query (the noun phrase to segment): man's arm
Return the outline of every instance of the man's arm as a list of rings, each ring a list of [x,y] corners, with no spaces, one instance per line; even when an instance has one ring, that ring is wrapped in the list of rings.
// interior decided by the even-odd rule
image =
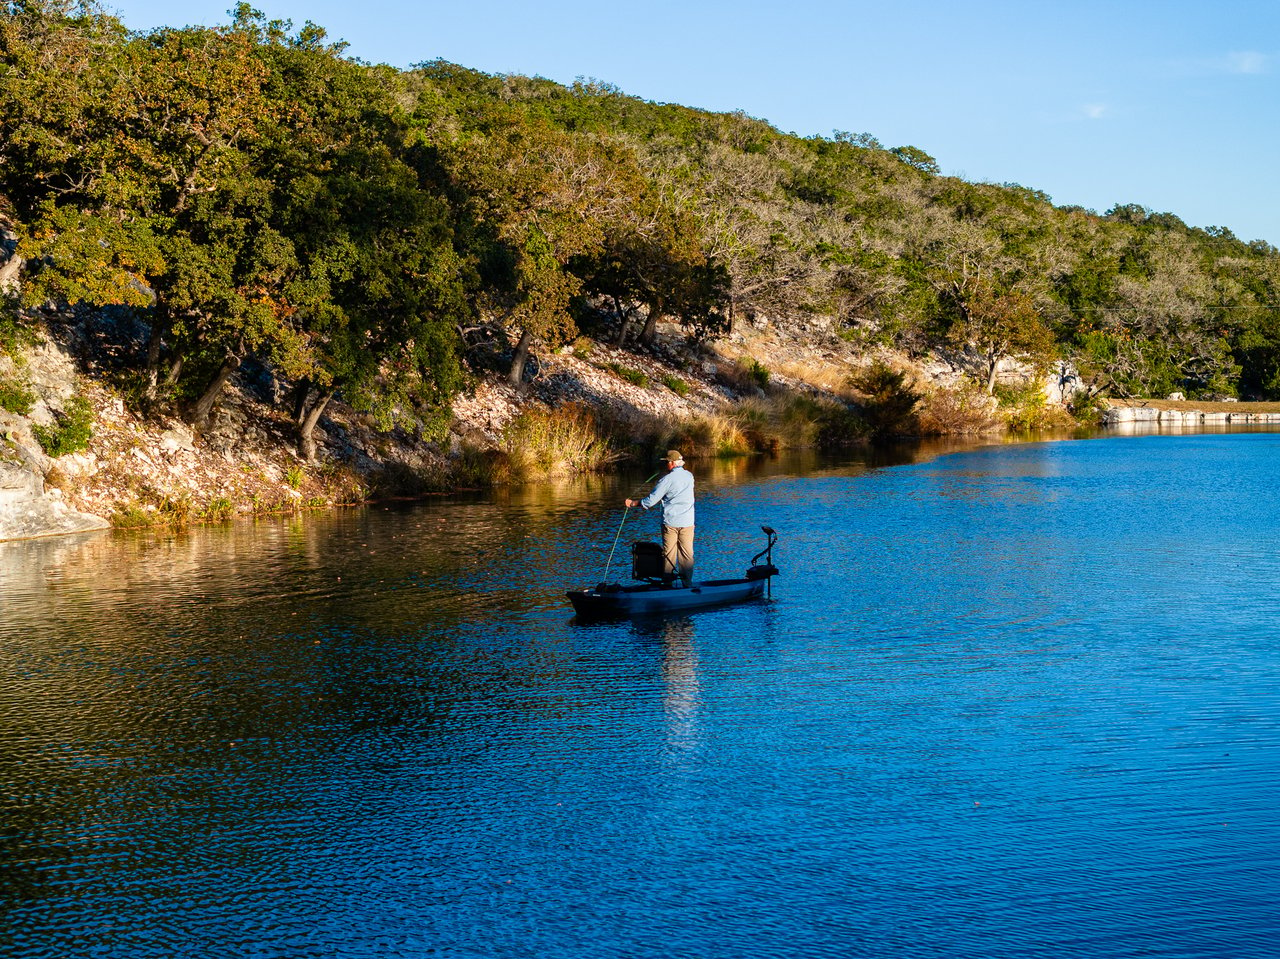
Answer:
[[[664,475],[654,488],[649,495],[642,499],[640,503],[646,510],[660,502],[666,494],[671,483],[671,478],[673,474],[669,473]]]

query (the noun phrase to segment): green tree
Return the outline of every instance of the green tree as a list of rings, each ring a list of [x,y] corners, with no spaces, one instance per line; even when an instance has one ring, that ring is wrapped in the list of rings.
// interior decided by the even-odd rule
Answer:
[[[951,327],[948,337],[955,344],[975,348],[983,360],[986,392],[993,394],[1001,360],[1015,357],[1029,361],[1038,372],[1044,372],[1056,354],[1056,346],[1052,333],[1040,317],[1033,299],[1025,293],[1011,289],[999,289],[984,283],[972,290],[961,306],[959,319]]]
[[[419,115],[424,140],[438,155],[466,224],[465,244],[475,258],[481,285],[477,292],[479,310],[486,322],[517,339],[507,379],[519,386],[534,342],[556,345],[577,335],[571,307],[581,288],[581,279],[568,268],[569,262],[600,253],[607,233],[637,188],[640,174],[629,151],[614,143],[587,136],[571,136],[547,122],[491,102],[459,120],[462,129],[450,137],[437,123],[431,137],[433,115]]]
[[[153,316],[147,359],[148,395],[156,396],[164,343],[170,380],[176,383],[184,368],[201,379],[189,382],[189,418],[201,425],[231,372],[248,352],[270,352],[285,329],[272,291],[290,261],[290,251],[267,221],[267,186],[252,167],[252,151],[268,106],[262,94],[264,74],[253,36],[238,28],[163,30],[130,36],[90,6],[71,16],[49,4],[21,5],[6,23],[5,101],[30,96],[34,88],[61,94],[61,106],[41,113],[21,112],[13,123],[18,164],[32,182],[45,183],[43,193],[17,191],[26,232],[18,253],[39,266],[24,289],[30,301],[54,298],[70,302],[151,304]]]
[[[273,185],[271,204],[280,232],[289,242],[295,257],[279,288],[294,335],[290,350],[276,357],[282,372],[296,382],[294,411],[300,453],[310,460],[316,457],[314,430],[329,401],[339,393],[356,408],[372,412],[384,428],[410,417],[437,427],[462,383],[457,328],[471,313],[464,297],[464,266],[456,248],[451,207],[431,176],[429,157],[413,143],[408,117],[398,102],[394,75],[343,58],[341,45],[325,43],[324,32],[310,25],[291,37],[286,24],[264,22],[253,11],[240,10],[241,22],[262,33],[261,55],[270,66],[268,96],[276,106],[258,161]]]
[[[940,173],[940,168],[936,160],[926,152],[916,147],[907,145],[895,148],[889,151],[900,160],[909,166],[928,174],[936,175]]]

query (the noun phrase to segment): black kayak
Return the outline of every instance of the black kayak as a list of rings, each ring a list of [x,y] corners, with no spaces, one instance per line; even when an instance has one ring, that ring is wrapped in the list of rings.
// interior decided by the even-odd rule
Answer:
[[[654,543],[638,542],[632,545],[633,578],[642,581],[636,585],[605,583],[566,593],[578,616],[585,618],[603,618],[681,612],[747,601],[763,597],[771,586],[771,579],[780,572],[771,562],[771,550],[777,539],[776,531],[768,527],[761,527],[768,539],[766,547],[753,558],[743,577],[695,582],[689,586],[669,584],[663,580],[661,547]],[[764,564],[758,561],[765,556]]]

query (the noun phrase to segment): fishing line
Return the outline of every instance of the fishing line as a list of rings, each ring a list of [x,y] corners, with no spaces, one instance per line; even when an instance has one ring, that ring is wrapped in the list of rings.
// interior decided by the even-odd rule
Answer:
[[[620,524],[608,557],[603,583],[608,583],[608,576],[615,550],[631,506],[627,506],[624,511],[624,515]],[[636,486],[647,484],[657,477],[660,471],[658,471],[646,480]],[[627,499],[632,498],[628,495]]]

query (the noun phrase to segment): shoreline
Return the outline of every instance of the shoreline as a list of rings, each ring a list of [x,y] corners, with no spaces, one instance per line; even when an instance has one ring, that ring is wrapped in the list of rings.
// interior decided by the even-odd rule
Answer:
[[[540,375],[517,390],[490,373],[456,398],[447,436],[429,441],[407,428],[381,431],[371,419],[335,400],[316,430],[322,461],[307,463],[294,450],[290,417],[271,396],[282,389],[266,370],[243,369],[206,430],[198,432],[172,415],[145,417],[130,409],[121,386],[129,374],[90,347],[104,333],[100,320],[47,318],[40,342],[18,359],[3,358],[5,369],[21,371],[40,399],[29,417],[0,409],[0,541],[16,541],[107,528],[180,528],[254,515],[291,514],[430,498],[550,480],[560,475],[617,473],[644,459],[645,444],[681,448],[694,465],[726,456],[714,429],[737,430],[735,457],[819,446],[812,421],[790,422],[786,404],[853,403],[847,389],[856,371],[880,360],[831,335],[819,336],[820,346],[781,339],[767,324],[747,325],[714,344],[693,348],[673,329],[663,329],[654,350],[631,352],[585,338],[542,357]],[[1107,401],[1101,428],[1141,431],[1280,427],[1280,405],[1156,400]],[[531,440],[511,431],[532,413],[554,428],[571,408],[608,423],[614,444],[598,461],[575,460],[582,450],[566,452],[558,462],[520,447]],[[996,415],[994,399],[985,419],[907,445],[954,448],[1078,437],[1078,429],[1059,419],[1053,428],[1015,431]],[[93,408],[93,430],[85,450],[46,457],[32,435],[33,426],[49,423],[75,397]],[[917,368],[914,382],[942,397],[963,380],[963,366],[954,359]],[[865,433],[846,436],[844,449],[881,446]],[[768,371],[767,383],[740,375],[750,363]],[[517,468],[530,462],[542,473],[522,476]],[[1062,416],[1062,406],[1042,399],[1043,408]],[[626,440],[653,429],[667,429],[644,440]]]
[[[1102,421],[1104,426],[1118,426],[1147,424],[1174,427],[1229,425],[1280,425],[1280,403],[1214,402],[1201,402],[1181,400],[1134,400],[1130,401],[1109,401],[1108,407],[1103,413]]]
[[[1066,430],[1059,429],[980,436],[950,436],[907,438],[840,452],[802,447],[776,453],[757,453],[728,457],[706,458],[690,461],[695,473],[736,473],[767,461],[813,459],[818,470],[847,468],[861,460],[869,470],[927,463],[944,456],[991,447],[1119,437],[1215,435],[1280,432],[1280,416],[1273,422],[1206,423],[1204,428],[1193,427],[1189,422],[1174,425],[1148,420]],[[377,496],[358,501],[293,506],[286,508],[238,511],[213,516],[201,515],[158,517],[152,521],[133,524],[114,523],[98,516],[87,516],[97,523],[68,526],[39,533],[1,538],[0,544],[58,540],[116,531],[142,531],[171,532],[262,518],[280,518],[397,506],[411,506],[458,496],[497,495],[543,485],[547,480],[427,491],[412,495]],[[644,473],[642,465],[629,463],[596,472],[561,475],[550,481],[557,483],[625,477],[628,472]],[[75,513],[60,503],[59,511]]]

